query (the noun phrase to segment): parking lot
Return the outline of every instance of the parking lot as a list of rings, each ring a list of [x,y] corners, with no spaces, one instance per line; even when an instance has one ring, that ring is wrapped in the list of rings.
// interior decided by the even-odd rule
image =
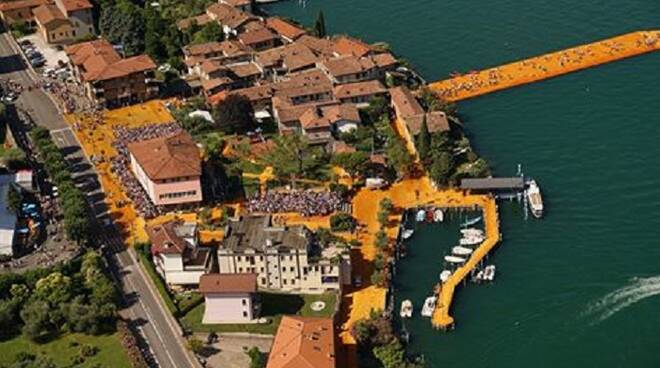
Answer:
[[[68,59],[63,49],[59,50],[54,46],[49,45],[45,43],[42,37],[35,33],[24,37],[17,41],[22,45],[25,41],[29,41],[33,46],[34,50],[41,54],[46,64],[40,67],[55,69],[59,67],[59,62],[66,63]],[[26,53],[27,59],[32,59],[28,53]],[[25,53],[25,49],[23,46],[22,48]]]

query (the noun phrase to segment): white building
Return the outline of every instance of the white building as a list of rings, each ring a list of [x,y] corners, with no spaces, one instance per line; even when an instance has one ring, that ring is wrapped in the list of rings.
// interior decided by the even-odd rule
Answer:
[[[210,249],[198,247],[198,236],[196,224],[179,221],[170,221],[165,223],[148,227],[147,232],[151,242],[151,252],[156,269],[170,287],[183,286],[196,286],[200,278],[210,266],[212,258]]]
[[[205,309],[202,323],[207,324],[234,323],[252,323],[256,322],[259,307],[256,301],[255,295],[257,288],[256,282],[257,278],[256,274],[204,274],[199,281],[199,290],[205,297]]]
[[[260,289],[304,293],[320,293],[330,290],[336,290],[351,282],[351,269],[349,253],[344,249],[332,247],[321,249],[317,244],[313,233],[302,225],[287,227],[276,226],[272,224],[271,216],[248,216],[229,223],[225,232],[225,238],[218,250],[218,258],[219,272],[232,274],[249,273],[257,273],[257,284]]]

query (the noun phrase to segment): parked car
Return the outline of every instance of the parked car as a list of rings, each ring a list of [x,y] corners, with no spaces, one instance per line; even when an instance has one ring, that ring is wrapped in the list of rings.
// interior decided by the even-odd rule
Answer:
[[[27,40],[23,40],[19,41],[19,45],[23,46],[32,45],[32,42],[31,41],[26,39]]]
[[[41,58],[33,58],[35,59],[30,59],[30,64],[34,67],[40,67],[44,65],[45,65],[45,59]]]
[[[37,51],[28,51],[30,52],[26,52],[26,56],[30,59],[33,59],[43,57],[42,54]]]
[[[8,93],[2,97],[2,101],[6,103],[10,103],[14,101],[18,98],[17,94],[13,92],[10,92]]]

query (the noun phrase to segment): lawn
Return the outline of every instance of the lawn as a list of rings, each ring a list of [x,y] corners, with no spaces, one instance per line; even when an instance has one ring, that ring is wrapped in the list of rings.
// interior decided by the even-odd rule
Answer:
[[[14,361],[16,355],[21,352],[31,353],[36,355],[42,353],[50,357],[58,367],[63,367],[72,365],[74,358],[80,355],[81,347],[86,344],[92,345],[98,349],[98,353],[91,357],[85,358],[85,362],[75,367],[99,367],[130,368],[131,366],[127,356],[120,343],[118,335],[114,334],[97,336],[92,336],[81,334],[67,334],[45,344],[37,344],[31,342],[21,335],[9,340],[0,342],[0,366],[9,365]]]
[[[202,324],[202,320],[204,312],[204,302],[194,308],[181,319],[183,325],[195,332],[243,332],[265,334],[275,334],[283,315],[295,315],[315,317],[331,317],[334,311],[335,303],[335,293],[326,293],[318,295],[308,294],[301,295],[272,293],[258,293],[262,304],[261,313],[261,317],[267,318],[271,321],[266,324],[220,324],[208,325]],[[316,301],[323,301],[326,305],[324,309],[318,312],[311,311],[311,304]]]

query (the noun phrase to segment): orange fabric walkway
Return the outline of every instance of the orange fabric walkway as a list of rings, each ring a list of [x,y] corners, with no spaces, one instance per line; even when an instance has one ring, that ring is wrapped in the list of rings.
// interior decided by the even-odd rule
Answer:
[[[444,98],[450,101],[457,101],[467,99],[500,90],[538,81],[599,65],[650,52],[660,50],[660,31],[639,31],[547,54],[476,72],[463,75],[429,84],[430,88]]]

